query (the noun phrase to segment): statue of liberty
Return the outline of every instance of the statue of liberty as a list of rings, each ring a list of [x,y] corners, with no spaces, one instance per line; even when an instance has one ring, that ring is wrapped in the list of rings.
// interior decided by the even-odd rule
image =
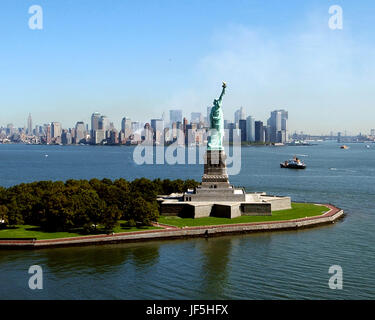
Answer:
[[[221,95],[220,95],[219,99],[214,99],[214,105],[211,110],[210,117],[210,135],[208,138],[207,150],[224,150],[223,146],[224,130],[224,118],[222,109],[221,104],[222,106],[222,99],[225,93],[226,86],[226,82],[223,82]]]

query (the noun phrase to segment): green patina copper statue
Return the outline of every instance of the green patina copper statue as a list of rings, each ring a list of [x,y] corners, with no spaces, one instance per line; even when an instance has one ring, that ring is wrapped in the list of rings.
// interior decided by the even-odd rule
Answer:
[[[224,118],[222,109],[221,104],[222,106],[222,98],[225,93],[226,84],[224,81],[222,87],[223,88],[221,94],[219,98],[214,100],[214,105],[211,110],[210,117],[210,135],[208,138],[207,150],[224,150],[223,144],[224,132]]]

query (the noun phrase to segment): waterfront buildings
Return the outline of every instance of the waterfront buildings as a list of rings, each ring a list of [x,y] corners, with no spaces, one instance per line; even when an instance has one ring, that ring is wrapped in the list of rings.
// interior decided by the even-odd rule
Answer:
[[[42,126],[38,125],[32,130],[32,124],[31,113],[27,119],[27,125],[22,128],[15,128],[11,123],[5,128],[0,127],[0,141],[52,144],[125,144],[130,145],[140,143],[145,140],[158,144],[168,144],[178,141],[178,144],[191,144],[204,145],[207,141],[207,137],[209,133],[211,105],[207,109],[207,117],[200,112],[190,112],[190,122],[179,109],[169,110],[170,122],[166,125],[164,117],[152,119],[147,124],[137,121],[133,121],[128,117],[123,117],[120,123],[121,129],[117,130],[115,126],[107,116],[97,112],[91,114],[91,126],[81,121],[76,122],[75,126],[71,128],[63,128],[60,122],[47,123]],[[232,142],[234,133],[244,142],[253,143],[284,143],[288,141],[287,123],[288,119],[288,112],[282,109],[272,111],[266,124],[250,115],[246,117],[245,109],[241,106],[234,114],[234,122],[224,119],[224,128],[229,130],[226,137]],[[374,128],[370,134],[375,137]]]

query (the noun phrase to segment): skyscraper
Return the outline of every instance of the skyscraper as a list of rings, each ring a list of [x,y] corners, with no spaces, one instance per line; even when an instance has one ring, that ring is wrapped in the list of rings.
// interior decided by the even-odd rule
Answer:
[[[253,142],[255,141],[255,121],[254,117],[250,116],[246,118],[246,141]]]
[[[91,117],[91,143],[95,144],[95,131],[99,130],[99,126],[100,118],[101,117],[100,113],[96,112],[94,112]]]
[[[99,129],[103,130],[105,132],[109,131],[111,127],[109,118],[106,116],[104,115],[100,117],[99,124]]]
[[[239,128],[241,131],[240,130],[241,138],[241,142],[248,141],[249,141],[249,138],[247,136],[247,120],[240,119],[239,122]]]
[[[287,134],[287,128],[288,112],[284,110],[276,110],[271,112],[271,115],[269,119],[267,124],[270,126],[270,142],[279,143],[285,143],[287,139],[286,140]]]
[[[62,132],[61,139],[61,143],[65,145],[68,145],[72,143],[72,138],[71,133],[66,130],[63,130]]]
[[[76,131],[75,136],[75,142],[76,144],[80,143],[84,141],[86,137],[86,132],[84,122],[77,122],[75,128]]]
[[[121,126],[121,130],[125,135],[125,137],[127,140],[132,133],[132,123],[130,118],[125,117],[122,119]]]
[[[151,119],[151,127],[153,130],[154,137],[154,141],[157,143],[160,143],[161,141],[162,136],[164,132],[164,123],[162,119]]]
[[[32,135],[33,134],[32,123],[32,119],[31,114],[29,114],[27,122],[28,124],[27,129],[27,133],[28,135]]]
[[[147,123],[144,125],[144,129],[142,133],[142,140],[143,140],[149,144],[151,144],[153,141],[153,131],[149,123]]]
[[[255,142],[265,142],[265,135],[263,126],[263,122],[261,121],[255,121]]]
[[[51,137],[55,139],[60,138],[61,138],[62,132],[62,128],[61,123],[57,122],[52,122],[51,127]]]
[[[244,110],[242,106],[241,108],[235,111],[234,116],[234,123],[237,124],[239,123],[239,120],[244,120],[246,119],[246,115]]]

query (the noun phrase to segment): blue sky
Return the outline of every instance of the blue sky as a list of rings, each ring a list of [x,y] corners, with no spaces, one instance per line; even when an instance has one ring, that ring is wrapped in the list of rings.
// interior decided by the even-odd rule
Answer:
[[[375,127],[374,89],[375,73],[374,53],[375,5],[374,1],[284,0],[253,1],[247,0],[222,1],[218,0],[150,0],[146,1],[44,0],[1,0],[0,21],[0,125],[11,123],[22,127],[26,122],[28,112],[32,113],[35,125],[60,120],[64,127],[73,126],[77,120],[88,122],[92,112],[98,111],[108,116],[118,127],[122,117],[127,116],[135,120],[147,120],[175,108],[182,109],[189,118],[192,111],[205,112],[206,108],[220,92],[221,81],[227,81],[228,89],[223,104],[225,118],[232,120],[234,111],[242,105],[248,114],[265,121],[272,109],[283,108],[289,110],[291,131],[295,130],[316,133],[329,133],[329,131],[366,132]],[[35,3],[43,8],[43,30],[28,29],[28,8]],[[332,30],[328,28],[329,7],[336,4],[343,8],[344,20],[343,30]]]

